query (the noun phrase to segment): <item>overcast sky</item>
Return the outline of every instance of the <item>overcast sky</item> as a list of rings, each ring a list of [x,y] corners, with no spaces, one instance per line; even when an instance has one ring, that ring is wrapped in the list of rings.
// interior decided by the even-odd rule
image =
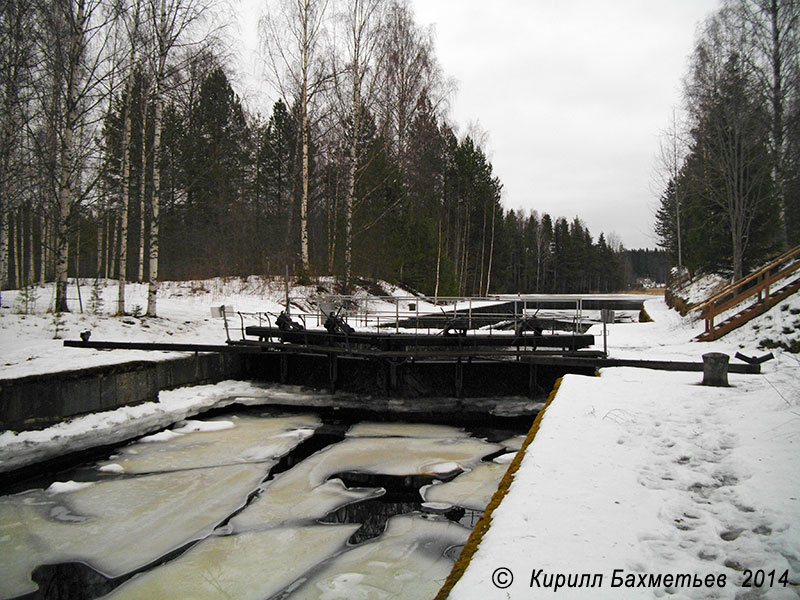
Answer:
[[[717,0],[412,0],[418,23],[435,27],[437,56],[446,75],[455,78],[459,87],[451,102],[451,119],[463,133],[475,122],[488,134],[486,151],[503,186],[503,204],[508,208],[532,209],[571,219],[579,215],[595,237],[615,232],[627,248],[657,246],[652,227],[658,192],[652,180],[660,132],[668,126],[673,106],[680,106],[682,81],[698,24],[719,5]],[[258,72],[260,62],[254,53],[244,54],[244,97],[251,97],[250,105],[271,106],[251,99],[272,95]],[[238,32],[245,47],[255,47],[255,24],[264,4],[263,0],[240,0],[242,21]]]
[[[617,232],[626,248],[656,247],[651,218],[657,199],[652,180],[659,133],[668,126],[673,105],[681,103],[681,85],[698,23],[719,6],[719,0],[413,0],[418,23],[435,26],[437,54],[444,71],[458,81],[458,91],[452,103],[452,117],[464,132],[470,122],[477,122],[488,134],[488,149],[493,167],[503,184],[503,204],[508,208],[534,209],[570,219],[579,215],[596,238],[602,232]]]

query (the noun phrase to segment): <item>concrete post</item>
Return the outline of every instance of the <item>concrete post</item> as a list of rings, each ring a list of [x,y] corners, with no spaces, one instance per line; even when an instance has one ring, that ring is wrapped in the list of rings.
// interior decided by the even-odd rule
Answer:
[[[726,353],[712,352],[702,355],[703,361],[704,373],[702,385],[721,387],[728,387],[728,367],[729,357]]]

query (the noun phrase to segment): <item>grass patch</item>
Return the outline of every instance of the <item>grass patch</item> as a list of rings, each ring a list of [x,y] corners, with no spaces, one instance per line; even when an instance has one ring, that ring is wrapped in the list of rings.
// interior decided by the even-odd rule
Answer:
[[[644,304],[643,302],[639,313],[639,322],[644,323],[653,322],[653,320],[647,312],[645,308]]]
[[[774,340],[770,338],[765,338],[760,341],[759,348],[772,349],[781,348],[791,353],[797,354],[800,353],[800,339],[794,339],[787,341]]]

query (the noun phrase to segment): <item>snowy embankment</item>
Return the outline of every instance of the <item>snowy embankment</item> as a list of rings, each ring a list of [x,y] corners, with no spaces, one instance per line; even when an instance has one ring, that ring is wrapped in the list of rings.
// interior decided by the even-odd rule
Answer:
[[[224,381],[213,385],[205,385],[161,391],[157,402],[150,402],[77,417],[41,430],[17,432],[9,431],[0,432],[0,473],[7,472],[72,452],[78,452],[96,447],[116,444],[158,430],[213,408],[220,408],[234,403],[243,404],[268,404],[272,399],[288,393],[296,395],[310,393],[291,386],[277,386],[261,385],[240,381]]]
[[[3,291],[0,312],[0,380],[133,361],[156,361],[182,356],[187,353],[126,350],[109,351],[63,347],[63,339],[78,339],[81,331],[92,330],[92,340],[222,344],[226,339],[223,319],[211,317],[211,308],[225,305],[245,313],[278,313],[284,309],[286,291],[283,281],[251,277],[181,282],[162,282],[159,288],[158,317],[117,316],[117,282],[109,281],[94,289],[89,280],[82,280],[80,299],[73,279],[67,294],[71,312],[61,314],[57,339],[55,318],[47,309],[52,305],[54,289],[52,284],[27,291]],[[258,386],[242,382],[222,382],[216,385],[160,392],[159,401],[75,418],[40,431],[17,432],[9,431],[0,432],[0,473],[12,470],[62,454],[114,443],[160,429],[197,413],[234,402],[268,403],[270,398],[280,394],[299,394],[300,390],[285,386]],[[332,290],[334,281],[322,279],[315,286],[293,286],[289,292],[293,314],[313,311],[306,299]],[[146,284],[127,284],[126,289],[127,312],[140,313],[146,304]],[[380,282],[381,292],[387,295],[407,295],[405,291]],[[238,316],[231,323],[231,338],[239,338]]]
[[[730,388],[701,387],[702,374],[623,368],[603,369],[599,377],[566,376],[547,410],[506,496],[492,515],[491,526],[449,597],[454,599],[521,598],[557,590],[557,598],[735,598],[797,598],[800,593],[800,366],[799,356],[777,349],[775,359],[762,365],[762,375],[729,375]],[[800,334],[800,298],[796,296],[713,344],[692,341],[703,325],[669,310],[660,299],[645,302],[654,323],[609,325],[609,349],[611,356],[695,360],[708,351],[761,355],[760,340],[777,336],[795,340]]]
[[[90,330],[92,341],[149,341],[212,344],[225,343],[226,335],[222,318],[212,318],[211,308],[224,305],[244,313],[269,313],[275,316],[284,309],[286,291],[283,281],[252,276],[247,278],[226,278],[181,282],[163,282],[158,285],[158,318],[140,317],[146,306],[147,284],[127,284],[126,289],[126,312],[133,313],[123,317],[114,316],[117,311],[118,288],[116,281],[103,281],[93,290],[92,280],[81,280],[80,296],[72,279],[68,288],[69,313],[61,313],[58,328],[54,315],[48,312],[53,303],[54,288],[52,284],[27,291],[3,291],[0,312],[0,379],[12,378],[136,360],[159,360],[182,355],[178,353],[142,351],[105,351],[63,347],[63,339],[78,339],[81,331]],[[307,299],[334,291],[334,281],[329,278],[308,286],[293,286],[289,291],[293,315],[316,312]],[[381,281],[377,287],[387,296],[407,293]],[[239,317],[235,316],[229,320],[231,338],[241,337]],[[366,294],[366,290],[356,290],[356,294]]]

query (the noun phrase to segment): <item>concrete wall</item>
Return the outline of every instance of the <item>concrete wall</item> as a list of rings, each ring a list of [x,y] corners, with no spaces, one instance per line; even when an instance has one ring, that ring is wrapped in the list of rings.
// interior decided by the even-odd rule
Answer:
[[[245,364],[240,355],[208,353],[156,362],[140,361],[63,372],[0,380],[0,430],[24,430],[41,428],[75,416],[156,400],[159,390],[195,384],[211,383],[225,379],[242,377]]]

